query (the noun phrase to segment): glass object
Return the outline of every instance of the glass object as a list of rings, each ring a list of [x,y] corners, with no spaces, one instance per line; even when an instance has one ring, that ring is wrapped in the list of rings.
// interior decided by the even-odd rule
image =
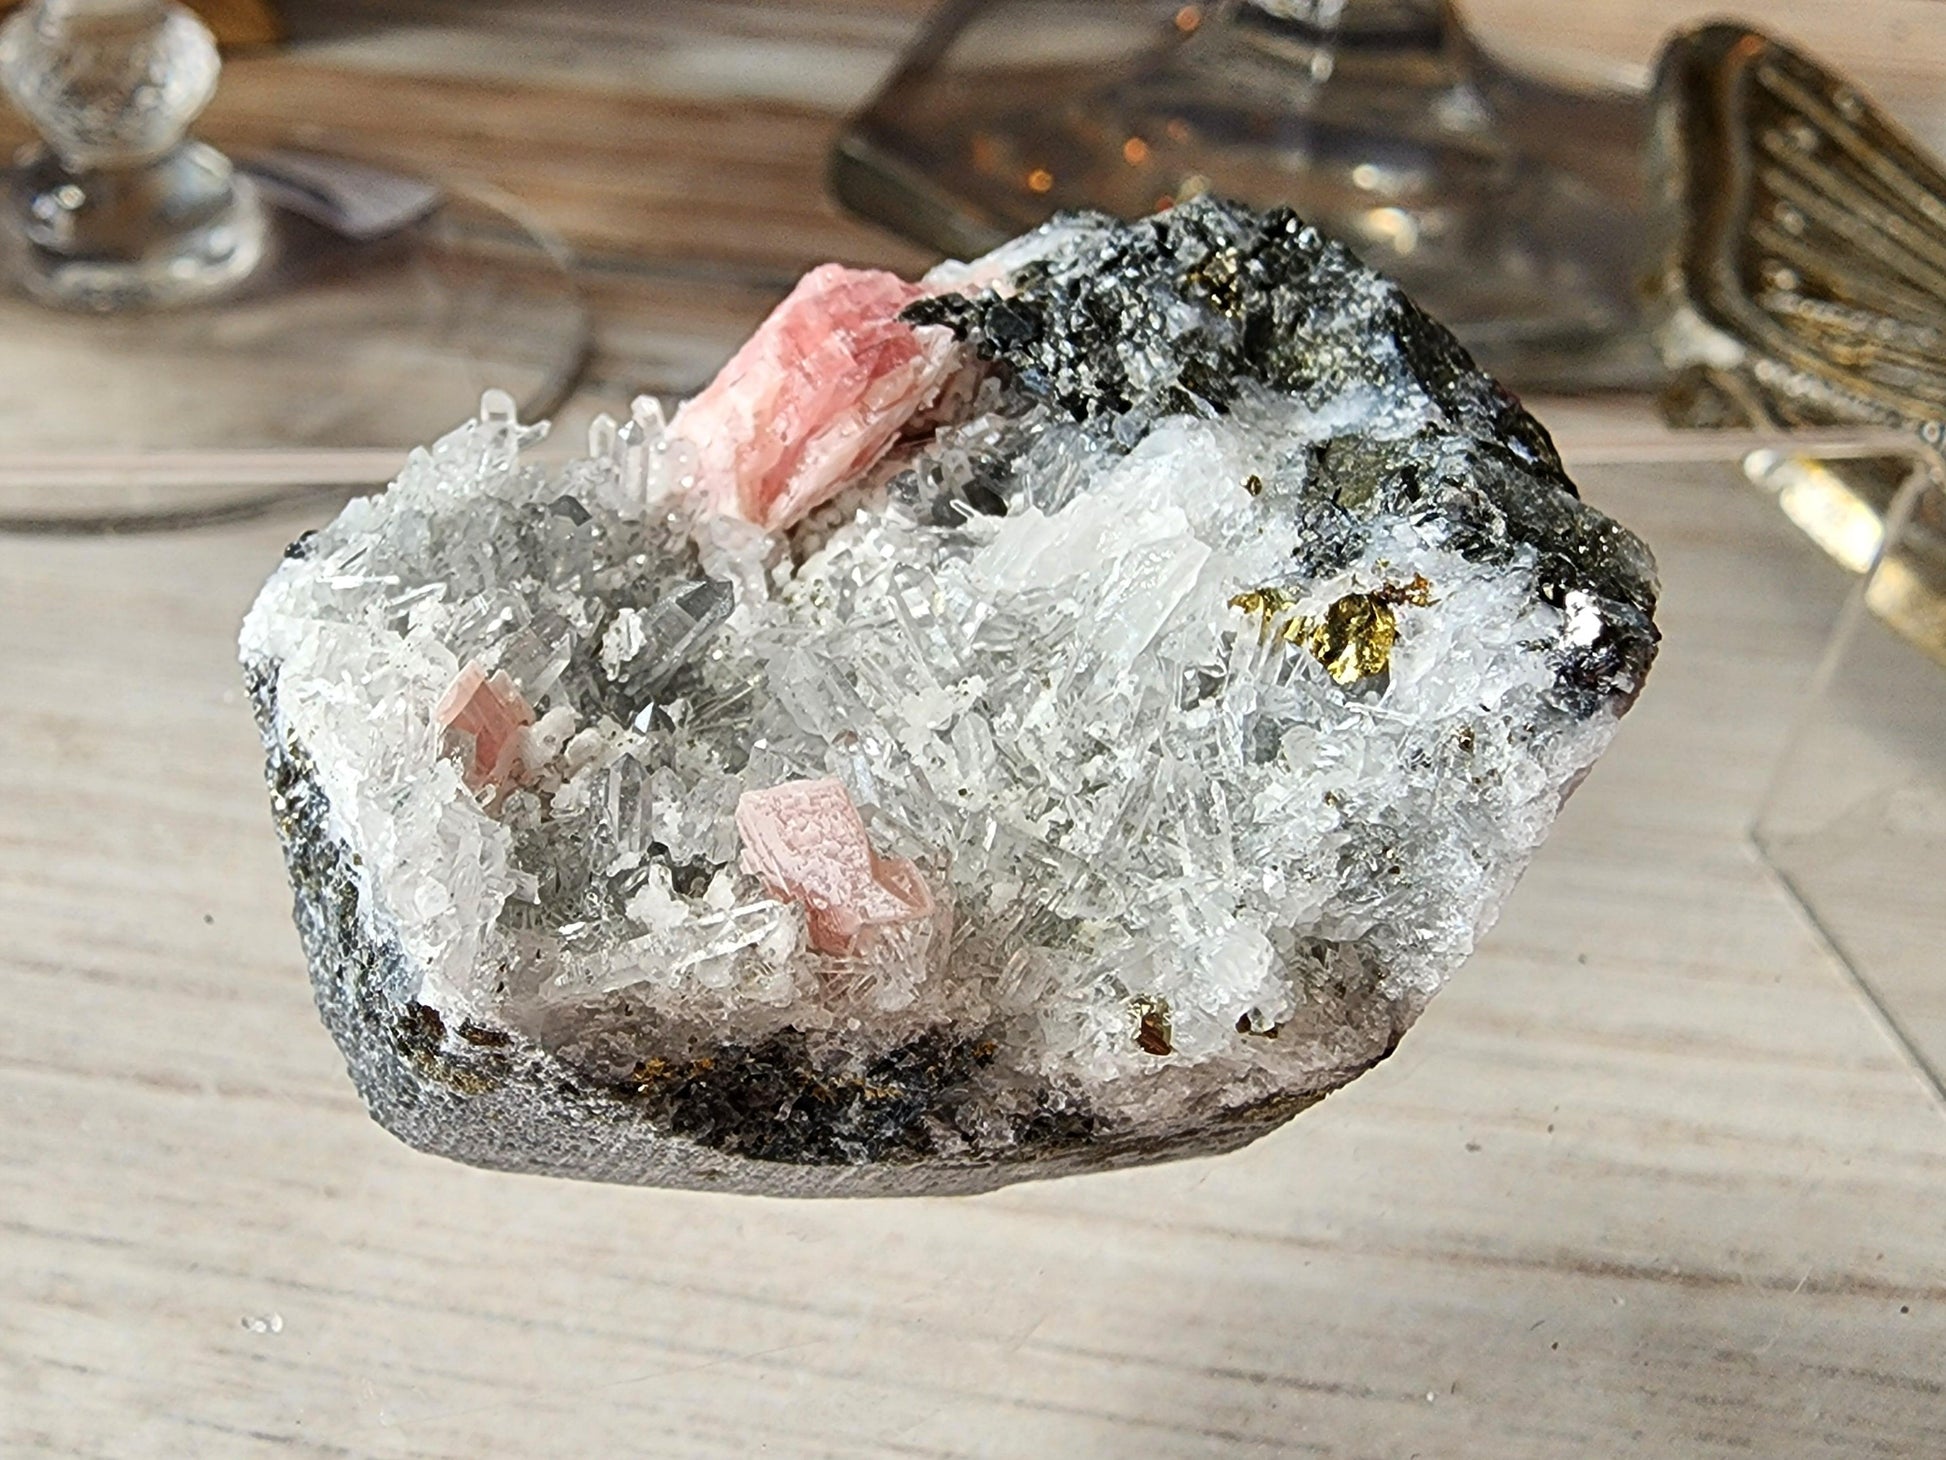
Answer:
[[[1936,1089],[1946,1099],[1946,810],[1946,477],[1938,454],[1924,449],[1884,517],[1880,546],[1843,615],[1754,830],[1758,845]]]
[[[1782,514],[1839,565],[1858,574],[1798,708],[1750,827],[1755,845],[1939,1098],[1946,1101],[1946,820],[1946,461],[1931,434],[1885,427],[1730,428],[1656,439],[1599,425],[1556,434],[1569,470],[1584,486],[1606,491],[1632,471],[1653,466],[1661,484],[1721,491],[1731,470],[1773,498]],[[1823,592],[1808,580],[1792,580],[1784,592]],[[1751,721],[1753,740],[1766,733],[1761,721]]]
[[[17,159],[0,206],[9,290],[0,301],[0,529],[66,531],[172,525],[254,510],[298,492],[382,483],[405,450],[464,418],[489,386],[508,390],[524,415],[545,415],[568,390],[587,351],[588,321],[558,244],[493,199],[456,194],[347,159],[290,152],[234,161],[186,132],[217,86],[219,59],[207,28],[169,0],[32,0],[0,27],[0,83],[41,138]]]
[[[1640,163],[1648,116],[1640,94],[1579,88],[1524,74],[1501,63],[1471,40],[1449,0],[1249,0],[1165,7],[1038,0],[966,0],[946,6],[901,68],[836,143],[831,178],[836,196],[853,210],[954,255],[976,254],[1065,207],[1095,207],[1134,217],[1197,191],[1288,205],[1390,274],[1459,334],[1486,367],[1525,389],[1647,385],[1661,375],[1634,291],[1642,244]]]

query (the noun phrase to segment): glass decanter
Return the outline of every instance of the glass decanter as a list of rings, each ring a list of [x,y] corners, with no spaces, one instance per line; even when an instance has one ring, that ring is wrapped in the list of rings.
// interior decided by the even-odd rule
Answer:
[[[1470,38],[1450,0],[1236,0],[1214,5],[1077,4],[1069,0],[977,0],[948,7],[835,147],[833,190],[852,209],[950,253],[975,254],[1065,208],[1090,207],[1136,217],[1192,193],[1210,191],[1260,205],[1287,204],[1391,275],[1458,333],[1488,368],[1524,389],[1645,386],[1659,375],[1634,288],[1642,254],[1641,159],[1649,115],[1640,92],[1582,87],[1529,75],[1501,62]]]

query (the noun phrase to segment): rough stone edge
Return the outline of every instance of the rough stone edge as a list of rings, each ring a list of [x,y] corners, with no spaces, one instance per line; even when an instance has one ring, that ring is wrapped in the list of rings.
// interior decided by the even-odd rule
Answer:
[[[986,1158],[941,1157],[848,1164],[784,1163],[734,1155],[664,1132],[613,1095],[581,1082],[556,1058],[503,1030],[475,1030],[470,1040],[425,1006],[389,998],[383,988],[417,983],[402,972],[407,956],[395,939],[369,937],[359,910],[351,850],[325,829],[327,802],[308,755],[276,713],[275,668],[260,662],[246,667],[248,688],[266,753],[266,778],[294,897],[294,912],[319,1012],[375,1122],[414,1149],[487,1169],[626,1184],[783,1197],[876,1197],[972,1195],[1021,1182],[1229,1153],[1259,1139],[1382,1061],[1398,1046],[1399,1028],[1380,1054],[1323,1091],[1279,1095],[1195,1126],[1158,1135],[1127,1135],[1093,1144]]]

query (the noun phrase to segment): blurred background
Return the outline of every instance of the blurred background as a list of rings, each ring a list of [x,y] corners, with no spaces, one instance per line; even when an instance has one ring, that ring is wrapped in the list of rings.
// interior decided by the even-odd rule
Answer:
[[[136,64],[81,65],[72,23],[151,26],[152,0],[35,0],[0,39],[0,78],[42,118],[66,119],[73,158],[32,153],[13,172],[14,287],[0,304],[0,1021],[0,1456],[649,1456],[1734,1458],[1935,1460],[1946,1453],[1946,922],[1946,496],[1928,470],[1946,410],[1946,182],[1872,110],[1932,151],[1946,148],[1946,2],[1767,0],[1744,18],[1817,62],[1786,107],[1744,85],[1773,52],[1732,39],[1648,95],[1671,35],[1721,11],[1689,0],[1174,0],[203,0],[223,69],[180,27]],[[313,1010],[234,656],[237,621],[288,543],[501,387],[559,424],[545,451],[578,454],[595,415],[702,386],[806,267],[830,259],[912,273],[1057,204],[1279,186],[1265,148],[1342,218],[1350,240],[1468,332],[1554,432],[1585,495],[1645,537],[1662,561],[1664,651],[1647,692],[1482,947],[1393,1059],[1294,1124],[1235,1155],[939,1202],[794,1204],[504,1177],[417,1155],[371,1127]],[[123,308],[100,274],[51,305],[76,228],[126,241],[156,218],[158,159],[187,159],[213,221],[140,283],[196,297]],[[1765,145],[1836,159],[1790,273],[1763,231],[1796,215],[1739,181]],[[167,123],[100,181],[105,95]],[[1876,347],[1785,326],[1859,304]],[[1656,137],[1677,147],[1675,199],[1650,185]],[[6,110],[0,147],[30,148],[37,128]],[[1688,327],[1656,339],[1643,286]],[[178,152],[181,128],[237,162]]]
[[[926,0],[776,0],[748,4],[682,0],[203,0],[202,12],[229,44],[222,80],[196,134],[241,156],[294,147],[364,159],[453,188],[487,191],[570,244],[596,321],[596,348],[581,385],[588,398],[694,389],[804,267],[831,258],[913,271],[935,261],[941,250],[841,208],[826,187],[831,150],[920,39],[972,34],[971,53],[995,32],[1027,51],[981,64],[1046,69],[1060,60],[1053,36],[1083,61],[1071,74],[1105,76],[1203,17],[1204,7],[1141,0],[934,6]],[[1572,86],[1644,92],[1663,42],[1676,28],[1718,14],[1718,7],[1673,0],[1620,0],[1565,9],[1542,0],[1470,0],[1460,8],[1466,32],[1509,70]],[[1872,0],[1838,7],[1809,0],[1769,0],[1752,19],[1852,77],[1924,142],[1946,142],[1938,57],[1946,53],[1946,9],[1930,0]],[[20,116],[5,117],[0,143],[23,144],[31,133]],[[1061,177],[1044,206],[1082,199]],[[1329,21],[1344,7],[1306,2],[1296,10]],[[1155,175],[1157,195],[1179,192],[1182,176]],[[993,99],[997,112],[1021,106],[1013,93]]]

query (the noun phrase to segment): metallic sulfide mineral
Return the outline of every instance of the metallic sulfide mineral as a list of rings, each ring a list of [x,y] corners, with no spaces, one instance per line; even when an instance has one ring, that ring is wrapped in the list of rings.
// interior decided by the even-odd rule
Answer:
[[[831,265],[809,274],[710,386],[667,419],[646,399],[623,426],[597,421],[588,457],[543,467],[503,401],[412,459],[393,486],[295,544],[246,619],[241,646],[318,1004],[377,1120],[413,1146],[484,1166],[592,1179],[784,1195],[943,1194],[1239,1147],[1382,1061],[1469,952],[1640,689],[1655,652],[1653,561],[1636,537],[1579,501],[1544,430],[1399,291],[1292,216],[1198,200],[1134,225],[1075,215],[917,283]]]

